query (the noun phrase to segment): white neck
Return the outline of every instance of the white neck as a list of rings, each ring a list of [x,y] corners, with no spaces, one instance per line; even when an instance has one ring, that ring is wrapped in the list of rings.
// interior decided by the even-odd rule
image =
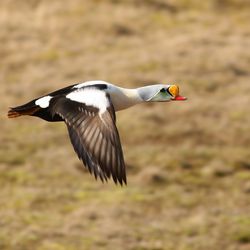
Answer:
[[[143,100],[140,96],[138,90],[139,89],[131,89],[123,88],[112,85],[110,87],[109,85],[108,91],[111,97],[112,102],[115,109],[117,111],[128,108],[139,103],[143,102]]]
[[[141,87],[134,89],[121,88],[111,84],[109,84],[108,87],[107,92],[110,94],[112,102],[116,111],[117,111],[128,108],[136,104],[144,102],[153,101],[152,98],[154,95],[158,93],[160,89],[164,87],[168,87],[169,85],[158,84]]]

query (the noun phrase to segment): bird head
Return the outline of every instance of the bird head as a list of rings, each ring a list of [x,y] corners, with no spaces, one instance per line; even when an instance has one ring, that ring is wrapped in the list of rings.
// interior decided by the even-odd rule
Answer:
[[[182,101],[188,99],[185,97],[180,95],[179,92],[179,87],[176,85],[170,85],[156,84],[158,85],[153,85],[142,88],[141,91],[140,95],[144,101],[151,102],[158,102],[177,101]]]

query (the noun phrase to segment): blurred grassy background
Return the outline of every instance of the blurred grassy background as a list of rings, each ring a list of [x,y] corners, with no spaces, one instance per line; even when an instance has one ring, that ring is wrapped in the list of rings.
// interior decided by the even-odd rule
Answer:
[[[0,143],[0,249],[33,250],[125,249],[156,250],[245,250],[250,249],[250,118],[249,114],[250,100],[250,2],[243,0],[209,0],[205,1],[191,0],[111,0],[71,1],[27,0],[23,1],[0,0],[0,94],[1,100]],[[7,107],[24,103],[38,96],[67,85],[91,79],[102,79],[126,87],[135,87],[157,82],[179,84],[182,94],[189,97],[188,103],[158,103],[141,105],[119,113],[117,118],[128,171],[128,187],[122,187],[96,182],[82,167],[71,147],[64,124],[51,124],[35,118],[24,117],[16,120],[6,120]]]

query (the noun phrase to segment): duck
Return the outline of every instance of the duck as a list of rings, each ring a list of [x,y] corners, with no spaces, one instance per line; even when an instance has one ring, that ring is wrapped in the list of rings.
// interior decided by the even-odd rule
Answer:
[[[144,102],[159,102],[182,101],[188,99],[179,94],[179,87],[175,84],[155,84],[132,89],[120,87],[108,82],[100,80],[94,80],[81,83],[73,84],[32,100],[24,105],[9,108],[8,115],[9,118],[14,118],[26,115],[37,117],[49,122],[64,122],[67,128],[70,140],[78,157],[91,174],[94,175],[95,179],[99,179],[103,182],[113,178],[114,183],[122,185],[127,183],[125,162],[120,138],[116,124],[116,112]]]

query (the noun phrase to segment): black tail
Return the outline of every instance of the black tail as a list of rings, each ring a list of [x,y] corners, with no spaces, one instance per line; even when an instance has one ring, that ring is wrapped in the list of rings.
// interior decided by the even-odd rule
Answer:
[[[63,121],[63,120],[60,116],[56,114],[57,115],[52,116],[50,111],[50,107],[45,108],[41,108],[41,107],[35,104],[36,100],[43,97],[39,97],[39,98],[33,100],[23,105],[12,108],[8,111],[8,117],[11,118],[15,118],[23,115],[27,115],[36,116],[41,118],[47,121],[53,121],[51,122],[58,121]],[[72,88],[75,85],[71,85],[71,86],[66,87],[53,92],[49,94],[48,95],[53,97],[57,95],[68,93]]]
[[[34,101],[32,101],[28,103],[23,105],[12,108],[8,111],[8,118],[15,118],[24,115],[33,115],[42,108],[36,105]]]
[[[56,114],[52,116],[49,106],[48,108],[42,108],[34,103],[38,99],[35,99],[30,102],[23,105],[12,108],[8,111],[8,118],[14,118],[25,115],[35,116],[50,122],[64,121],[63,120],[60,116]]]

